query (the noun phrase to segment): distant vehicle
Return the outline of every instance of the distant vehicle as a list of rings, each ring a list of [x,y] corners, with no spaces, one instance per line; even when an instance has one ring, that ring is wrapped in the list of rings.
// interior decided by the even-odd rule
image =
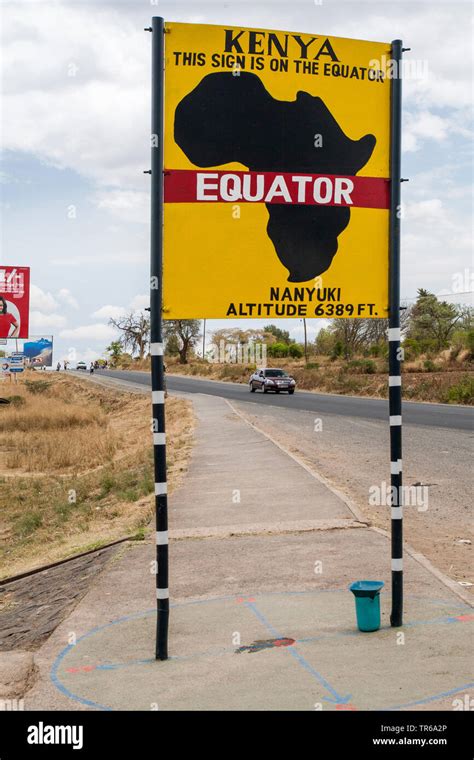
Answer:
[[[86,362],[82,361],[78,361],[76,365],[76,370],[82,370],[87,371],[87,366]]]
[[[281,391],[286,391],[291,395],[295,393],[296,381],[288,373],[280,369],[257,369],[250,378],[249,383],[249,391],[254,392],[259,388],[265,393],[272,391],[278,393]]]

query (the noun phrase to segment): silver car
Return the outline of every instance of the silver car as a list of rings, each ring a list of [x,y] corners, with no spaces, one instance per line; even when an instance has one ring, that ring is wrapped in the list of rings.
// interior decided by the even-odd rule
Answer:
[[[286,391],[291,395],[295,392],[296,382],[285,370],[268,368],[266,369],[257,369],[250,378],[249,383],[249,391],[254,392],[259,389],[266,393],[270,391],[277,393],[281,391]]]

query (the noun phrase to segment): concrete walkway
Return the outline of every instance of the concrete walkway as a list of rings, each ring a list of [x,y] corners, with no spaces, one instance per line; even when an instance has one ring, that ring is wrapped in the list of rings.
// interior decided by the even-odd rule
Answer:
[[[406,606],[404,629],[389,628],[390,544],[387,537],[364,524],[345,499],[252,426],[223,399],[192,394],[197,418],[196,441],[189,471],[181,489],[170,497],[170,592],[172,600],[169,661],[154,661],[154,614],[153,542],[124,545],[85,597],[35,656],[40,678],[25,697],[25,709],[203,710],[208,709],[303,709],[308,710],[453,709],[453,702],[473,693],[468,634],[474,618],[471,607],[416,557],[405,556]],[[361,577],[385,581],[387,592],[382,595],[382,628],[376,633],[359,633],[355,623],[354,600],[346,586]]]

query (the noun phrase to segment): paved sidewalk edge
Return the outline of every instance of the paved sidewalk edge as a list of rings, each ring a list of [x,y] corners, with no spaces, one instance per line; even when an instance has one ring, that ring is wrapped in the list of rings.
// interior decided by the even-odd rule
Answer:
[[[429,572],[434,576],[464,602],[474,608],[474,599],[460,588],[456,582],[433,565],[429,559],[409,545],[403,542],[403,550]],[[384,536],[390,540],[390,533],[384,529],[373,526],[369,526],[371,530]]]
[[[264,436],[285,453],[317,480],[322,483],[331,491],[342,500],[355,516],[358,522],[364,523],[364,525],[379,534],[390,540],[391,537],[389,532],[371,525],[363,515],[351,499],[332,485],[326,478],[318,473],[298,457],[287,449],[275,439],[246,418],[244,414],[235,409],[230,401],[226,399],[227,404],[229,405],[236,415],[240,417],[249,425]],[[404,542],[404,551],[415,560],[449,589],[459,598],[471,607],[474,607],[474,601],[472,597],[459,588],[458,584],[433,565],[422,553],[417,551],[412,547]]]

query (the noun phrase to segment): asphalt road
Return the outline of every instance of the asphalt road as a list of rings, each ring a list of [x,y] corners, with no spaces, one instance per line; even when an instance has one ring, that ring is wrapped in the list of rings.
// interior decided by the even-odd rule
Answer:
[[[318,414],[331,414],[371,420],[388,420],[388,401],[380,399],[315,393],[297,390],[294,395],[256,392],[250,394],[248,385],[179,376],[169,374],[166,378],[168,390],[215,395],[237,401],[242,401],[314,412]],[[407,402],[403,403],[403,423],[408,424],[464,430],[474,430],[474,413],[472,408],[464,406]],[[148,385],[150,384],[150,375],[144,372],[115,370],[97,371],[97,374]]]

